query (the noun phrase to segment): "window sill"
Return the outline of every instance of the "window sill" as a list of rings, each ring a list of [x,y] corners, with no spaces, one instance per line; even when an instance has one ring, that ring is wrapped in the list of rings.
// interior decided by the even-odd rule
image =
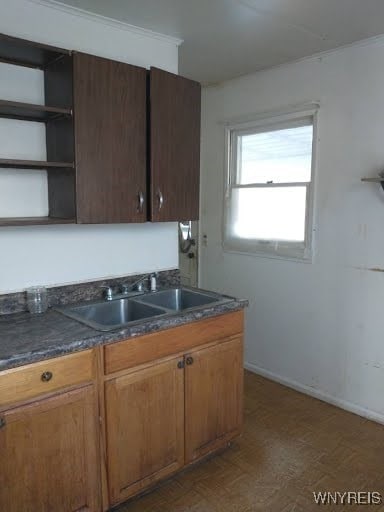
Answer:
[[[229,247],[225,244],[222,248],[224,253],[235,254],[254,257],[267,259],[284,260],[298,263],[313,264],[313,255],[312,251],[298,252],[291,250],[284,252],[283,251],[279,252],[269,251],[258,248],[251,250],[241,249]]]

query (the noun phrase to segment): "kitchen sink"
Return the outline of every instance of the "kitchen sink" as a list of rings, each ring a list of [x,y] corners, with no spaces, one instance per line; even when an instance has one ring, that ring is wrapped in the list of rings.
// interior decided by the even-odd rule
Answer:
[[[191,310],[211,304],[218,304],[231,300],[227,297],[223,297],[209,292],[180,287],[153,292],[149,292],[132,297],[122,296],[109,300],[56,308],[56,310],[65,315],[98,330],[105,331],[110,331],[163,315],[171,315],[180,312]]]
[[[144,295],[140,297],[140,302],[165,308],[174,311],[183,311],[187,309],[193,308],[221,301],[219,300],[221,299],[206,293],[194,291],[184,288],[177,288],[173,289],[170,289]]]
[[[57,309],[63,314],[98,330],[107,331],[116,329],[125,325],[129,324],[168,313],[164,309],[130,299],[124,298],[115,300],[62,308]]]

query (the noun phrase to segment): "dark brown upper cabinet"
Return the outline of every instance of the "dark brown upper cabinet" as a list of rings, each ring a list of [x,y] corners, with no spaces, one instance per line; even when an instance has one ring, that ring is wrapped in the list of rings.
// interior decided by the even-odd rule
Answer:
[[[156,68],[151,68],[149,76],[150,124],[150,221],[172,221],[195,220],[199,218],[200,139],[201,88],[199,83],[190,80]]]
[[[73,72],[76,185],[77,223],[116,223],[145,222],[147,218],[147,190],[146,167],[147,144],[146,125],[147,108],[146,91],[146,69],[111,60],[81,53],[74,53]]]
[[[21,160],[14,158],[0,159],[0,170],[12,168],[47,170],[49,213],[47,217],[11,218],[0,218],[0,226],[72,223],[88,224],[131,223],[150,221],[183,221],[199,219],[200,115],[201,89],[198,83],[156,68],[150,70],[103,58],[49,46],[0,34],[0,62],[40,69],[44,73],[45,105],[30,104],[0,99],[0,118],[6,118],[45,123],[46,129],[47,161]]]

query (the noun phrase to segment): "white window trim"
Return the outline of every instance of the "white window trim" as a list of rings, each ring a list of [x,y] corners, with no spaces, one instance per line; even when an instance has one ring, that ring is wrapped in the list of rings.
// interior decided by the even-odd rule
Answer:
[[[225,184],[222,221],[222,247],[224,252],[264,258],[289,260],[306,263],[312,263],[314,254],[315,214],[315,196],[314,192],[317,173],[317,159],[319,148],[318,126],[319,122],[319,104],[314,102],[301,107],[294,107],[289,111],[284,111],[258,114],[253,116],[253,120],[248,116],[242,121],[238,119],[224,123],[225,147]],[[267,131],[269,126],[295,121],[307,117],[313,117],[313,137],[311,181],[306,185],[307,191],[305,227],[306,225],[304,244],[300,243],[277,241],[256,241],[252,239],[233,242],[227,238],[226,229],[228,215],[232,177],[233,162],[231,162],[231,132],[236,131],[249,131],[253,132],[258,129],[262,132]],[[257,184],[258,187],[306,186],[303,183],[290,183],[288,184]],[[255,185],[236,185],[237,188],[255,187]]]

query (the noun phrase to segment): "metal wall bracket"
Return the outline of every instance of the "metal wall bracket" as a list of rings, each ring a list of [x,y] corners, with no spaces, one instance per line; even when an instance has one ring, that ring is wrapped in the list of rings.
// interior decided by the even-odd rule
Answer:
[[[362,178],[361,180],[362,182],[375,183],[380,183],[384,191],[384,176],[378,176],[380,177],[368,178]]]

